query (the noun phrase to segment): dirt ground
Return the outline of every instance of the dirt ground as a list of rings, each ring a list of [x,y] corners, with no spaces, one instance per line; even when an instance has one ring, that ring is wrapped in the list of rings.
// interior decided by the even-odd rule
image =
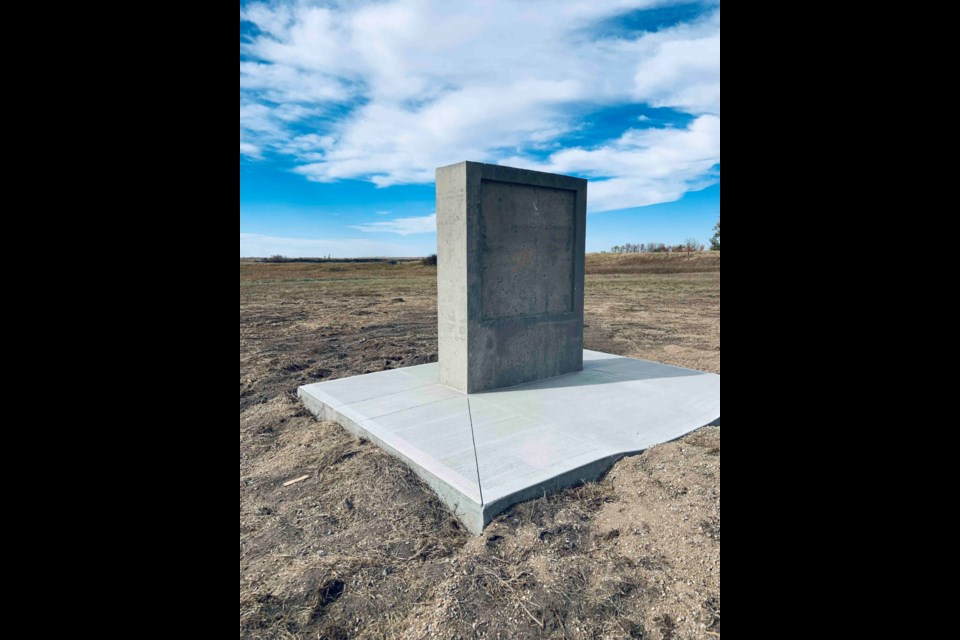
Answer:
[[[413,473],[369,443],[358,441],[335,425],[318,423],[301,408],[295,393],[301,384],[437,361],[435,268],[414,264],[263,264],[240,261],[240,638],[440,638],[703,639],[720,637],[720,428],[711,428],[620,462],[602,481],[514,507],[492,524],[481,539],[467,534]],[[586,348],[720,373],[720,254],[697,256],[589,256],[588,261]],[[284,483],[305,476],[309,479],[285,488]]]

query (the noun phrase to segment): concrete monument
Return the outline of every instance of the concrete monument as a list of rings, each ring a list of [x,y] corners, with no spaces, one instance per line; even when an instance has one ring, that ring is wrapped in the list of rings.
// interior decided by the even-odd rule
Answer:
[[[437,194],[439,249],[438,279],[440,382],[468,394],[522,384],[583,370],[584,287],[587,180],[491,165],[466,162],[437,170]]]

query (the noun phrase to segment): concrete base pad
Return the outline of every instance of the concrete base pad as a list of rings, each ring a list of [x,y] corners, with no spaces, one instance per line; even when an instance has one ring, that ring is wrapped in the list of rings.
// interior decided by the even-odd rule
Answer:
[[[301,387],[299,394],[306,407],[321,420],[336,422],[358,436],[370,440],[408,464],[472,532],[479,535],[491,520],[513,505],[580,482],[597,479],[620,458],[678,438],[704,426],[718,422],[721,415],[721,376],[586,350],[584,371],[521,386],[467,396],[439,383],[439,366],[435,364],[365,375]]]

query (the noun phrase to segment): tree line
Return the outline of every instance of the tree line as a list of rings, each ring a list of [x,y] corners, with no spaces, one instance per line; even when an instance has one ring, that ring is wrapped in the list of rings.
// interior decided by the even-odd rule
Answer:
[[[610,252],[616,254],[670,253],[692,253],[706,251],[706,246],[696,239],[692,238],[679,245],[668,245],[664,243],[651,243],[633,244],[629,243],[613,247]],[[711,251],[721,251],[721,222],[718,222],[714,229],[714,235],[711,239]]]
[[[706,247],[696,239],[690,239],[683,243],[676,245],[669,245],[662,243],[627,244],[613,247],[610,252],[616,254],[666,253],[692,253],[705,251]]]

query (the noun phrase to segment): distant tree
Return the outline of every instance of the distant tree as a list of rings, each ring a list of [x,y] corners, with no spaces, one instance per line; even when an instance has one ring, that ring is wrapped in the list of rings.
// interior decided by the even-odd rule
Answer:
[[[721,221],[719,221],[714,230],[715,234],[711,240],[711,251],[721,251]]]
[[[421,260],[421,263],[426,266],[438,266],[438,257],[435,253],[433,255],[426,257]]]
[[[705,247],[704,245],[700,243],[698,239],[694,238],[690,238],[685,241],[685,250],[688,255],[689,256],[694,253],[700,252],[704,251]]]

